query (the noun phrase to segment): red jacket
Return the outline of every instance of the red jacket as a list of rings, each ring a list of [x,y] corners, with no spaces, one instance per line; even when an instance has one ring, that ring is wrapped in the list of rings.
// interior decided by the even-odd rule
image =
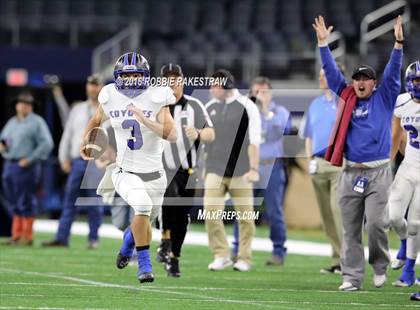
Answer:
[[[330,137],[328,147],[326,152],[325,159],[335,166],[342,166],[344,151],[344,149],[346,142],[347,131],[352,118],[352,113],[357,101],[357,98],[353,86],[349,85],[341,92],[338,107],[337,117]]]

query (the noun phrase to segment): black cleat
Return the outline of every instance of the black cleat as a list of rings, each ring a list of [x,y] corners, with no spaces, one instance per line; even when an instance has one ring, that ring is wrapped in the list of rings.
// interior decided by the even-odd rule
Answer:
[[[340,265],[335,265],[337,266],[332,266],[328,268],[324,268],[320,269],[320,273],[325,274],[340,274],[341,276],[341,269]]]
[[[68,247],[68,244],[58,240],[52,240],[50,241],[43,241],[42,244],[43,247]]]
[[[169,254],[171,250],[171,240],[169,239],[162,239],[159,247],[157,250],[157,256],[156,258],[157,262],[164,263],[168,262],[169,258]]]
[[[118,269],[122,269],[126,267],[128,265],[131,258],[126,256],[124,256],[119,252],[117,256],[116,263],[116,265]]]
[[[411,294],[410,299],[411,300],[416,301],[420,301],[420,292],[416,292],[416,293]]]
[[[153,273],[145,272],[147,273],[143,273],[138,275],[138,279],[140,283],[151,282],[155,281],[154,280],[154,276]]]
[[[181,276],[179,266],[179,262],[178,258],[172,257],[170,257],[168,261],[165,264],[165,268],[167,272],[167,275],[171,277],[179,277]]]

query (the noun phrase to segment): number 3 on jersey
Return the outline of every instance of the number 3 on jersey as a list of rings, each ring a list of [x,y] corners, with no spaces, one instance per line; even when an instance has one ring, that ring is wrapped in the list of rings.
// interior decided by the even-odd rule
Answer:
[[[127,119],[122,122],[122,128],[125,129],[131,129],[131,137],[133,138],[128,139],[127,142],[128,147],[132,150],[137,150],[141,148],[143,144],[143,140],[140,128],[140,124],[135,120],[131,119]]]

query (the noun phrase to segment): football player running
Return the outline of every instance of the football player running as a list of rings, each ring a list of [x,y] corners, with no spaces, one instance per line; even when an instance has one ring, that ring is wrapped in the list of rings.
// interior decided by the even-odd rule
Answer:
[[[93,128],[98,126],[106,119],[110,119],[111,125],[115,133],[117,148],[117,155],[115,168],[105,174],[104,178],[111,178],[116,191],[134,210],[134,216],[130,226],[124,233],[122,245],[118,254],[116,263],[119,270],[127,266],[135,248],[138,255],[138,271],[137,276],[140,283],[154,281],[149,251],[152,231],[151,224],[159,215],[167,182],[162,162],[163,139],[173,142],[177,139],[176,129],[168,106],[175,103],[175,96],[169,87],[149,87],[150,69],[147,60],[141,55],[137,53],[127,53],[119,57],[114,68],[114,82],[105,86],[101,91],[98,98],[100,105],[88,124],[84,136]],[[83,147],[81,151],[82,158],[89,160]]]
[[[404,266],[401,276],[393,285],[400,287],[405,287],[413,285],[415,281],[415,274],[414,269],[415,263],[420,246],[420,141],[419,133],[420,131],[420,61],[416,61],[408,66],[406,73],[406,86],[407,92],[398,96],[394,114],[392,139],[393,139],[391,156],[394,158],[401,143],[404,139],[403,135],[407,135],[407,142],[405,146],[405,157],[399,168],[392,185],[389,200],[389,204],[390,222],[392,227],[398,235],[401,240],[401,246],[396,259],[392,264],[392,269],[398,269]],[[408,207],[408,215],[407,220],[404,218]]]

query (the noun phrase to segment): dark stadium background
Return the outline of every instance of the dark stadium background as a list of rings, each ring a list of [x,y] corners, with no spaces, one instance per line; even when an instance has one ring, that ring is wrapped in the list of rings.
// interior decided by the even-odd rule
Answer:
[[[345,58],[341,60],[350,68],[359,62],[368,63],[381,72],[388,58],[393,42],[392,31],[369,43],[368,54],[364,58],[359,57],[360,23],[366,14],[391,2],[387,0],[263,0],[179,0],[138,0],[0,0],[0,128],[13,114],[12,98],[24,89],[29,89],[35,94],[37,102],[36,111],[45,117],[54,137],[55,148],[48,161],[44,162],[42,202],[42,209],[57,209],[60,205],[60,197],[65,177],[58,169],[57,150],[62,130],[56,107],[52,101],[49,82],[44,75],[57,75],[68,103],[85,98],[84,84],[87,76],[92,73],[92,58],[94,49],[104,42],[130,27],[137,27],[137,50],[148,59],[154,75],[158,75],[159,68],[163,63],[171,61],[181,64],[186,76],[208,76],[212,69],[223,67],[232,71],[241,87],[246,88],[251,78],[260,75],[269,76],[279,88],[317,88],[316,75],[317,69],[315,53],[316,42],[312,27],[314,17],[321,14],[343,34],[346,47]],[[409,0],[405,6],[376,21],[370,27],[384,23],[409,10],[411,19],[407,25],[404,66],[419,57],[420,41],[420,0]],[[21,87],[9,86],[6,82],[6,74],[10,68],[24,68],[28,74],[28,85]],[[292,106],[309,104],[307,97],[298,102],[287,101]],[[103,67],[111,66],[116,57],[107,56]],[[125,52],[124,45],[130,47],[131,42],[120,45],[121,51]],[[186,93],[192,93],[191,87]]]

